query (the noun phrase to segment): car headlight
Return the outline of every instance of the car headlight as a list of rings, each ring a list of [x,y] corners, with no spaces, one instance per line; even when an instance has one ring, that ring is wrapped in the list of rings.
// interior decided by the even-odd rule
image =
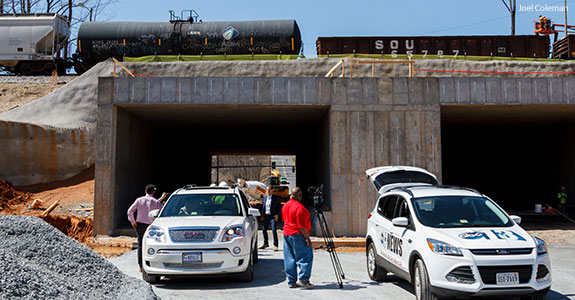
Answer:
[[[164,243],[166,240],[165,234],[164,230],[161,227],[153,225],[149,227],[148,232],[146,238],[153,239],[157,242]]]
[[[225,242],[233,240],[235,238],[244,236],[244,232],[243,227],[242,225],[235,225],[233,226],[227,227],[224,231],[223,237],[222,238],[222,242]]]
[[[447,243],[440,241],[428,238],[427,243],[430,249],[435,253],[445,255],[459,256],[463,256],[463,255],[460,249]]]
[[[539,255],[546,254],[548,251],[546,244],[543,240],[538,238],[534,236],[532,236],[534,239],[536,243],[537,253]]]

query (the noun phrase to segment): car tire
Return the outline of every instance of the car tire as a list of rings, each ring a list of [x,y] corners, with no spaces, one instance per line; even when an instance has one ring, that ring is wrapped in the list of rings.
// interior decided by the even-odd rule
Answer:
[[[239,273],[237,277],[238,281],[243,282],[249,282],[253,280],[254,269],[254,265],[252,257],[252,255],[250,255],[248,266],[244,272]]]
[[[414,269],[413,282],[416,298],[418,300],[437,300],[436,296],[432,294],[428,274],[425,265],[421,259],[419,259],[415,262]]]
[[[547,297],[547,293],[546,291],[544,292],[538,292],[531,295],[525,297],[521,297],[522,300],[545,300]]]
[[[254,263],[258,263],[259,260],[258,253],[257,241],[255,245],[253,248],[254,248],[253,252],[253,256],[252,258]]]
[[[371,280],[380,282],[385,280],[387,275],[387,271],[382,267],[377,264],[377,254],[374,243],[370,243],[368,247],[367,254],[366,252],[367,268],[368,274]]]
[[[160,276],[156,275],[152,275],[147,273],[145,270],[142,270],[142,276],[143,280],[151,284],[154,284],[159,283],[160,279]]]

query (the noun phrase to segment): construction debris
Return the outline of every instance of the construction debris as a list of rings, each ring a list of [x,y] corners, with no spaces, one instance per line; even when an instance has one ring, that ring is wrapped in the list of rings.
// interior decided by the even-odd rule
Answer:
[[[40,216],[41,218],[45,218],[48,215],[59,205],[60,202],[61,201],[57,200],[44,211]]]
[[[43,202],[43,201],[39,199],[35,199],[30,206],[31,209],[38,209],[42,206]]]

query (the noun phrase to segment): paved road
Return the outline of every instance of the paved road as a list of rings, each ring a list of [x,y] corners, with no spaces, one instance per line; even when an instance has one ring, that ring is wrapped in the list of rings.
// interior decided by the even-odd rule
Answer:
[[[289,185],[290,191],[295,187],[296,183],[296,173],[291,171],[293,171],[292,167],[295,163],[294,160],[296,156],[272,156],[272,162],[276,162],[276,169],[280,172],[281,176],[284,176],[289,181]]]
[[[411,285],[391,275],[387,282],[381,283],[373,282],[368,278],[365,268],[365,253],[338,253],[339,257],[346,275],[343,291],[338,288],[328,254],[322,250],[315,251],[315,255],[311,281],[317,286],[314,290],[289,289],[283,273],[283,255],[281,251],[277,252],[268,249],[260,251],[260,262],[256,264],[254,281],[247,283],[238,283],[230,279],[183,279],[166,281],[154,286],[154,291],[163,299],[233,299],[237,300],[252,299],[324,299],[328,300],[341,299],[415,299]],[[551,246],[549,250],[552,262],[553,285],[552,290],[548,295],[548,299],[558,300],[575,299],[575,247]],[[132,251],[119,258],[109,260],[128,275],[141,278],[137,265],[136,251]]]

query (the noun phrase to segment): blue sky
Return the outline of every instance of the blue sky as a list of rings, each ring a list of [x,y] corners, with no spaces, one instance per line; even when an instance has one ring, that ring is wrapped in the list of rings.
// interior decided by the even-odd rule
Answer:
[[[505,35],[510,33],[510,16],[501,0],[440,0],[436,1],[426,0],[414,0],[392,1],[388,0],[324,1],[297,0],[283,1],[264,0],[244,1],[223,1],[145,0],[135,1],[119,0],[108,9],[106,15],[99,16],[100,20],[125,21],[163,22],[169,20],[168,10],[172,9],[178,12],[187,9],[193,9],[197,11],[204,22],[211,21],[261,20],[274,19],[295,19],[299,24],[304,44],[304,54],[308,57],[315,57],[315,42],[318,36],[389,36],[446,35]],[[540,11],[545,5],[562,6],[565,1],[517,0],[518,10],[522,7],[533,7],[533,11],[517,11],[516,34],[533,34],[533,21],[542,13],[557,23],[564,24],[563,11]],[[568,17],[570,24],[575,24],[575,13],[571,12]],[[566,2],[575,9],[575,0]]]

